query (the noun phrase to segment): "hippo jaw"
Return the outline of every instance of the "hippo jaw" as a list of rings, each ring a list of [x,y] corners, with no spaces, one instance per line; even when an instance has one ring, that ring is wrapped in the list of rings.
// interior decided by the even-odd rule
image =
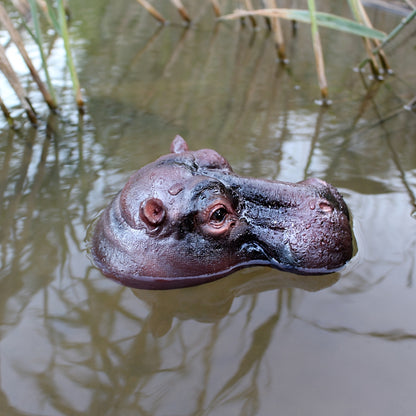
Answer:
[[[183,139],[177,136],[172,144],[171,153],[144,167],[134,174],[97,221],[92,241],[91,250],[94,261],[104,274],[128,286],[141,288],[166,289],[196,285],[217,279],[243,267],[255,265],[264,265],[301,274],[321,274],[336,271],[352,257],[352,238],[347,207],[338,191],[330,185],[318,179],[310,179],[296,184],[240,177],[234,173],[226,160],[215,151],[207,149],[191,152]]]

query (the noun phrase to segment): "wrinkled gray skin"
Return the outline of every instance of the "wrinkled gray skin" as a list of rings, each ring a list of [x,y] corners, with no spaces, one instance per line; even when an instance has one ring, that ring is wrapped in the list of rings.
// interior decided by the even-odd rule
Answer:
[[[183,287],[200,284],[220,278],[239,268],[255,265],[265,265],[301,274],[321,274],[336,271],[352,257],[352,239],[348,210],[342,197],[334,187],[321,180],[312,178],[298,183],[289,183],[241,177],[235,174],[227,161],[214,150],[206,149],[191,152],[183,138],[176,136],[171,146],[171,153],[161,157],[133,174],[96,223],[92,240],[91,250],[94,261],[104,274],[128,286],[139,288],[164,289]]]

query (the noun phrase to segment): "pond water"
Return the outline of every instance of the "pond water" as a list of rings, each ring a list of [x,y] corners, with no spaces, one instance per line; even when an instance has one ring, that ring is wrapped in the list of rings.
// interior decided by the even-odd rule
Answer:
[[[22,127],[13,132],[0,120],[0,413],[6,415],[352,415],[411,415],[416,407],[416,265],[416,113],[402,109],[416,94],[415,23],[385,49],[396,74],[379,83],[352,70],[365,54],[360,38],[323,29],[323,45],[332,106],[324,109],[313,102],[319,97],[309,27],[300,25],[294,37],[290,25],[284,25],[290,62],[286,67],[276,63],[272,38],[263,27],[255,31],[234,21],[215,25],[209,2],[188,2],[197,22],[187,30],[169,2],[155,2],[173,23],[161,28],[135,1],[71,0],[71,38],[87,105],[84,118],[77,117],[60,43],[51,41],[51,64],[64,116],[45,118],[36,131],[18,116]],[[127,289],[106,278],[91,263],[86,248],[86,233],[91,223],[133,171],[168,151],[171,139],[179,132],[193,149],[210,147],[226,157],[238,174],[295,182],[314,175],[339,187],[352,213],[358,253],[341,272],[328,276],[302,277],[261,267],[242,270],[219,281],[197,287],[162,292]],[[389,32],[403,17],[374,8],[369,11],[376,27]],[[347,16],[346,4],[331,1],[330,11]],[[35,107],[42,105],[32,86]],[[18,111],[9,97],[14,115]]]

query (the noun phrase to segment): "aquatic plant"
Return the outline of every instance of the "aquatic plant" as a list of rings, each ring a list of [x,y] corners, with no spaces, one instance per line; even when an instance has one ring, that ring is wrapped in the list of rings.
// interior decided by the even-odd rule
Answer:
[[[405,0],[409,11],[407,17],[394,29],[388,34],[374,28],[360,0],[347,0],[354,19],[352,19],[317,10],[314,0],[308,0],[306,9],[284,8],[277,6],[283,3],[276,0],[255,1],[251,0],[239,0],[237,4],[241,7],[228,15],[224,11],[237,3],[230,0],[205,0],[205,5],[211,5],[217,21],[237,20],[245,25],[247,18],[250,25],[256,28],[260,27],[259,17],[265,21],[263,26],[273,34],[278,63],[289,65],[289,58],[286,52],[281,20],[290,20],[294,33],[298,24],[310,24],[311,30],[312,47],[314,51],[317,75],[321,96],[320,104],[325,105],[330,103],[319,29],[323,27],[356,35],[363,38],[367,57],[358,65],[359,70],[368,64],[375,79],[382,80],[385,75],[392,71],[382,48],[395,37],[408,24],[416,17],[416,9],[409,0]],[[0,25],[8,32],[11,41],[15,44],[27,66],[33,79],[45,102],[52,111],[56,111],[59,105],[49,73],[47,58],[44,51],[45,45],[40,20],[43,14],[56,34],[62,38],[75,97],[79,112],[83,112],[84,104],[69,41],[68,28],[68,11],[64,0],[21,0],[12,2],[16,9],[19,3],[25,6],[31,17],[31,24],[26,21],[25,10],[20,11],[21,18],[17,22],[24,27],[33,39],[39,50],[45,84],[33,64],[26,50],[21,36],[12,21],[4,5],[0,2]],[[0,69],[14,90],[32,125],[37,123],[37,114],[23,85],[8,59],[4,46],[0,44]],[[149,0],[135,0],[144,8],[160,23],[164,24],[168,21]],[[182,20],[188,25],[192,22],[192,15],[181,0],[170,0],[171,4],[178,12]],[[10,112],[0,96],[0,108],[11,126],[13,125],[13,120]],[[416,97],[408,104],[408,108],[414,108]]]
[[[407,7],[414,8],[408,15],[391,33],[387,34],[374,28],[360,0],[347,0],[355,20],[316,10],[315,0],[308,0],[308,9],[278,8],[276,0],[262,0],[263,7],[255,9],[251,0],[239,1],[241,7],[230,14],[221,15],[219,4],[217,0],[210,0],[216,15],[220,21],[237,19],[241,21],[248,17],[253,27],[257,27],[256,17],[263,16],[266,20],[267,28],[273,32],[277,55],[280,62],[286,64],[288,60],[285,51],[285,45],[279,19],[289,20],[293,22],[307,23],[311,25],[312,44],[315,56],[315,61],[321,96],[320,104],[325,105],[330,103],[328,96],[328,85],[325,73],[325,67],[319,31],[320,26],[356,35],[363,38],[367,56],[358,67],[362,69],[368,62],[375,79],[383,79],[384,74],[391,72],[387,59],[382,48],[402,30],[416,15],[416,8],[407,0]],[[163,24],[168,21],[146,0],[136,0],[154,17]],[[191,20],[190,15],[180,0],[170,0],[188,24]]]
[[[325,105],[329,104],[328,95],[328,86],[325,74],[325,68],[318,26],[320,26],[344,32],[363,37],[368,57],[364,63],[370,62],[373,74],[376,79],[382,79],[383,74],[390,71],[387,59],[381,47],[387,43],[386,40],[391,39],[391,34],[388,35],[381,31],[374,29],[370,21],[360,0],[348,0],[352,12],[356,20],[349,19],[329,13],[320,12],[316,11],[315,0],[308,0],[308,10],[275,8],[271,9],[247,10],[236,10],[234,13],[220,17],[223,20],[230,20],[240,18],[247,16],[263,16],[271,18],[279,18],[299,22],[311,24],[312,43],[315,55],[316,66],[321,94],[322,100],[319,102]],[[412,20],[415,16],[415,11],[408,16],[407,21]],[[400,28],[393,31],[397,34],[404,26],[401,22]],[[377,61],[375,55],[377,55],[381,63],[381,68]]]
[[[42,95],[45,102],[52,111],[57,111],[58,105],[54,89],[52,84],[44,49],[43,34],[40,25],[40,19],[41,13],[45,14],[56,34],[62,38],[66,54],[66,58],[70,73],[77,105],[80,112],[83,112],[83,108],[84,104],[75,66],[73,61],[68,32],[67,21],[68,12],[63,0],[57,0],[54,6],[51,0],[46,0],[42,3],[37,0],[27,0],[27,2],[20,3],[16,5],[21,15],[21,22],[34,41],[38,48],[43,70],[45,76],[47,87],[43,82],[30,57],[24,45],[23,39],[19,32],[15,27],[5,7],[0,3],[0,23],[8,33],[11,41],[15,44],[19,52],[26,64],[34,81]],[[28,96],[28,95],[12,65],[6,55],[5,48],[0,43],[0,69],[3,73],[16,94],[31,123],[37,125],[37,115]],[[0,106],[4,114],[10,125],[13,125],[13,120],[8,109],[0,96]],[[27,20],[24,16],[26,9],[30,12],[32,28],[28,26]],[[39,10],[39,4],[41,4],[41,10]]]

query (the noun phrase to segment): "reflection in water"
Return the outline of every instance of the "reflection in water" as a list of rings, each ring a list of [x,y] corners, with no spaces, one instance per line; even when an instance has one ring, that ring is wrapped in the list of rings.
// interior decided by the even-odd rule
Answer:
[[[316,291],[335,284],[339,277],[337,273],[321,276],[305,276],[291,275],[287,273],[272,271],[265,271],[260,268],[254,271],[246,271],[236,274],[231,278],[223,278],[216,284],[209,284],[190,288],[186,291],[181,290],[165,291],[133,290],[134,294],[148,304],[153,321],[157,323],[161,321],[167,324],[166,319],[171,323],[175,317],[184,320],[192,319],[202,322],[216,322],[228,314],[235,297],[260,293],[264,291],[286,288],[299,288],[310,291]],[[152,332],[156,334],[160,332],[156,327]],[[166,332],[171,328],[167,325]]]
[[[242,415],[299,414],[397,414],[397,402],[405,415],[414,410],[414,342],[415,222],[412,217],[416,179],[415,118],[411,112],[401,112],[386,120],[415,90],[402,83],[401,74],[415,77],[411,59],[398,49],[391,52],[404,69],[385,83],[369,85],[368,95],[363,95],[360,79],[350,71],[335,46],[342,43],[354,56],[356,44],[344,37],[334,38],[334,50],[328,49],[337,78],[329,81],[339,98],[329,110],[313,107],[315,74],[305,62],[310,51],[294,47],[291,67],[274,66],[273,43],[261,35],[232,25],[194,27],[187,30],[174,25],[161,29],[140,16],[132,4],[96,2],[81,6],[74,2],[74,8],[101,19],[103,25],[81,21],[76,27],[78,37],[89,36],[80,55],[81,74],[89,101],[85,120],[59,120],[51,116],[43,130],[0,131],[0,410],[7,415],[115,415]],[[314,278],[295,276],[264,268],[248,269],[204,286],[166,292],[132,291],[105,278],[90,264],[83,241],[89,224],[134,170],[164,153],[175,133],[183,133],[193,148],[212,147],[228,158],[238,174],[293,180],[316,175],[342,188],[353,215],[359,253],[341,274]],[[304,30],[292,44],[308,44]]]

